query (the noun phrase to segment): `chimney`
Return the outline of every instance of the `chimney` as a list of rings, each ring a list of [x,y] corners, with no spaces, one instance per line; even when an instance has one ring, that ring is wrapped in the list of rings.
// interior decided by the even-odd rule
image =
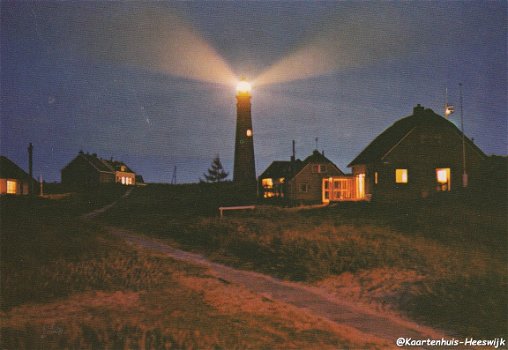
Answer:
[[[295,162],[296,159],[295,152],[296,154],[295,149],[295,140],[292,140],[292,155],[290,159],[291,159],[291,162]]]
[[[422,113],[423,111],[424,113],[424,107],[419,104],[416,104],[418,105],[414,107],[413,111],[413,115],[418,115]]]
[[[32,143],[29,143],[28,150],[29,170],[29,174],[30,180],[29,178],[30,183],[29,188],[29,194],[33,194],[34,193],[33,184],[33,147]]]

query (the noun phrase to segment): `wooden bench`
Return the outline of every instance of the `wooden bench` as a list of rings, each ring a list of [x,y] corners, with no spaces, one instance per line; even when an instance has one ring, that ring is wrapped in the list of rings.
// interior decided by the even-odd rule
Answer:
[[[246,206],[239,206],[223,207],[219,207],[220,217],[223,217],[223,212],[229,210],[254,210],[256,206],[252,205],[248,205]]]

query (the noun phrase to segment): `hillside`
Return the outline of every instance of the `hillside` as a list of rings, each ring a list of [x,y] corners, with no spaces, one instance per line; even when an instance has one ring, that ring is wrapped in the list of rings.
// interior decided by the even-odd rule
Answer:
[[[120,187],[97,193],[53,197],[57,199],[1,198],[1,289],[2,345],[7,348],[124,347],[185,348],[355,348],[386,347],[374,339],[364,339],[351,328],[342,327],[283,302],[271,299],[212,275],[203,268],[129,245],[110,235],[108,227],[121,227],[150,236],[175,247],[200,253],[215,261],[234,267],[259,272],[321,290],[337,298],[389,315],[401,314],[413,320],[444,331],[451,336],[497,337],[505,334],[507,322],[507,261],[506,210],[504,202],[483,201],[479,204],[471,198],[451,196],[427,202],[386,206],[364,203],[308,208],[287,208],[259,205],[255,211],[230,213],[220,220],[217,209],[220,205],[237,204],[234,190],[229,183],[220,185],[152,185],[137,189],[111,209],[91,221],[78,219],[82,214],[104,206],[124,193]]]

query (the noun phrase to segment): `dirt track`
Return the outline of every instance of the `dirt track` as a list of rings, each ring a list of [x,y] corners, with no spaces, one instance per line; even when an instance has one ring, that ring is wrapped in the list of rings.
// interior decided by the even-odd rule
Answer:
[[[202,266],[208,268],[210,274],[227,282],[243,286],[256,293],[277,301],[288,303],[302,309],[302,312],[309,312],[339,324],[354,328],[362,333],[394,345],[398,337],[410,337],[414,339],[425,339],[429,337],[433,339],[439,339],[444,335],[439,332],[393,315],[386,315],[329,295],[319,288],[310,287],[302,284],[279,280],[269,276],[250,271],[240,270],[217,263],[211,262],[201,255],[176,249],[164,243],[151,238],[147,238],[125,229],[114,227],[106,227],[110,233],[142,248],[165,254],[175,259]]]
[[[399,337],[409,337],[415,339],[439,339],[445,335],[428,327],[422,326],[392,314],[385,314],[330,295],[321,289],[301,284],[284,281],[265,275],[250,271],[236,269],[228,266],[210,261],[203,256],[174,248],[165,243],[119,227],[106,226],[109,233],[139,247],[167,255],[174,259],[205,267],[209,270],[209,274],[229,283],[237,284],[265,297],[295,306],[305,312],[309,312],[317,316],[322,317],[339,325],[353,328],[362,334],[374,339],[378,339],[381,343],[393,345]],[[86,220],[92,219],[116,205],[122,199],[130,195],[130,189],[121,199],[109,205],[82,216]]]

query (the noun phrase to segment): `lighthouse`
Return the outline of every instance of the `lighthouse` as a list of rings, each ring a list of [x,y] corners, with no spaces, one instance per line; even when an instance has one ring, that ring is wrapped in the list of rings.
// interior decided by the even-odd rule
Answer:
[[[251,86],[244,78],[238,83],[236,96],[237,102],[237,112],[236,131],[235,150],[234,165],[233,182],[238,185],[247,197],[252,198],[256,198],[257,189],[257,185],[255,169],[255,163],[253,137],[252,119],[251,114]]]

